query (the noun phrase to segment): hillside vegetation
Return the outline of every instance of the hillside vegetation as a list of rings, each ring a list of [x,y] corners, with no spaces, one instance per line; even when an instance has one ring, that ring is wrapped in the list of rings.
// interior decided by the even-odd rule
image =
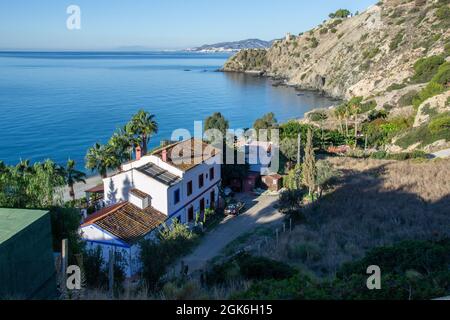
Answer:
[[[312,30],[296,35],[286,35],[285,39],[276,41],[269,50],[244,50],[231,57],[223,67],[223,71],[236,72],[258,71],[276,79],[284,79],[286,84],[302,89],[319,90],[328,95],[345,100],[360,98],[362,103],[366,103],[366,108],[360,111],[356,121],[363,122],[367,120],[371,111],[382,110],[388,119],[409,124],[405,126],[388,125],[393,129],[384,143],[391,152],[419,148],[428,151],[450,147],[448,131],[449,131],[450,94],[449,90],[450,76],[450,0],[385,0],[374,5],[363,12],[349,17],[347,10],[339,10],[335,13],[330,14],[330,18]],[[336,128],[339,123],[332,113],[328,123]]]

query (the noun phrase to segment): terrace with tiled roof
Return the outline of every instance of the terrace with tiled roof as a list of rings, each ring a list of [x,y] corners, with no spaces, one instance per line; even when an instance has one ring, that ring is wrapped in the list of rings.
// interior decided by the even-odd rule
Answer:
[[[128,202],[121,202],[110,207],[103,209],[92,215],[83,223],[82,227],[94,224],[125,242],[129,244],[135,243],[166,221],[167,216],[150,206],[144,209],[141,209],[134,205]]]

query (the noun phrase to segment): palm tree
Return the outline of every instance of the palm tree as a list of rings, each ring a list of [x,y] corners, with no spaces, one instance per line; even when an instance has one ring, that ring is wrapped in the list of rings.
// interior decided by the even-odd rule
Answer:
[[[73,200],[74,202],[75,200],[74,184],[80,182],[86,183],[85,178],[86,178],[86,174],[80,171],[76,170],[76,164],[74,160],[69,159],[65,167],[60,167],[60,173],[63,178],[64,178],[64,182],[69,186],[69,193]]]
[[[20,160],[20,161],[16,166],[16,168],[18,173],[24,175],[22,174],[32,173],[33,169],[31,165],[30,167],[30,162],[27,158],[26,160]]]
[[[121,163],[131,160],[132,156],[132,151],[134,146],[139,143],[127,130],[125,126],[125,128],[117,130],[109,140],[108,145],[112,149],[118,160]]]
[[[86,157],[86,168],[94,171],[94,170],[98,171],[102,178],[107,178],[107,172],[109,169],[113,170],[119,168],[121,163],[115,154],[113,148],[108,145],[101,145],[97,143],[88,150]]]
[[[2,174],[8,171],[6,170],[8,169],[4,162],[2,161],[0,161],[0,174]]]
[[[127,127],[130,132],[134,135],[140,137],[141,146],[143,154],[147,154],[147,146],[152,135],[158,132],[158,125],[154,118],[155,118],[155,115],[149,113],[141,109],[138,113],[133,116],[130,123]]]

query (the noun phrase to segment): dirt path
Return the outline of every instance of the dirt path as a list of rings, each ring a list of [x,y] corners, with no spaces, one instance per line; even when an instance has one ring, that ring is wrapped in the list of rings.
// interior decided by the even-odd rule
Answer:
[[[171,272],[178,272],[182,261],[189,266],[189,274],[202,268],[206,262],[218,255],[226,245],[238,237],[262,225],[276,223],[282,221],[283,217],[273,206],[278,199],[278,196],[263,195],[256,198],[251,198],[248,196],[241,200],[246,202],[248,210],[236,217],[229,216],[222,221],[221,224],[208,233],[201,239],[201,243],[197,246],[191,254],[182,258],[174,267]]]

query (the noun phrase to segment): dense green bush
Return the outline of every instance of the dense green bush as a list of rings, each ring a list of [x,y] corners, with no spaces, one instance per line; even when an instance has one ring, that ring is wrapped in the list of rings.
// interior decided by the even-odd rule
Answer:
[[[387,118],[388,114],[385,110],[372,110],[368,115],[368,117],[369,121],[373,121],[377,119],[383,119]]]
[[[205,283],[210,286],[226,283],[237,279],[256,280],[274,279],[279,280],[289,278],[295,275],[297,271],[287,264],[267,258],[258,256],[253,256],[247,253],[240,253],[225,261],[215,264],[209,268],[205,275]]]
[[[446,56],[450,56],[450,42],[446,43],[444,48],[445,50],[445,54]]]
[[[436,11],[436,15],[438,19],[443,20],[449,20],[450,18],[450,9],[447,5],[443,5]]]
[[[402,161],[412,159],[425,159],[427,156],[425,152],[416,150],[418,151],[409,152],[393,153],[388,153],[385,151],[378,151],[371,154],[371,158],[376,159],[380,159],[393,160]]]
[[[301,243],[294,246],[292,246],[288,247],[288,255],[289,259],[295,260],[299,260],[304,263],[304,262],[311,261],[315,261],[319,260],[321,256],[321,252],[319,247],[313,243]]]
[[[382,146],[389,142],[394,135],[412,125],[410,119],[400,118],[395,118],[388,121],[382,118],[378,118],[363,125],[363,131],[367,137],[367,141],[369,146],[378,147]]]
[[[189,251],[192,246],[196,243],[198,236],[189,230],[188,226],[180,223],[175,220],[170,227],[165,227],[158,236],[158,239],[141,240],[140,246],[141,250],[140,257],[143,266],[142,275],[150,290],[157,288],[160,284],[160,279],[166,272],[168,266],[176,261],[181,256]]]
[[[448,267],[450,263],[450,241],[437,242],[427,241],[405,241],[394,245],[372,249],[362,259],[342,265],[337,272],[336,277],[329,281],[318,281],[300,272],[290,278],[281,280],[271,280],[257,281],[247,290],[241,293],[233,295],[232,298],[239,299],[329,299],[339,300],[380,299],[386,300],[431,299],[448,295],[450,291],[450,271]],[[381,290],[368,290],[366,284],[368,277],[367,268],[372,265],[380,266],[381,271]]]
[[[64,239],[68,239],[69,255],[69,263],[75,262],[75,258],[74,255],[82,253],[84,248],[84,243],[81,239],[78,231],[81,218],[79,210],[74,208],[53,207],[50,208],[51,224],[53,243],[53,250],[56,252],[61,252],[62,240]]]
[[[108,277],[109,267],[107,262],[103,258],[102,248],[96,247],[95,249],[85,250],[83,254],[83,271],[87,287],[95,289],[108,289]],[[124,270],[126,263],[120,252],[116,252],[114,259],[114,291],[116,294],[123,290],[123,284],[126,276]]]
[[[308,114],[308,118],[313,121],[318,122],[324,120],[326,120],[328,118],[326,113],[324,112],[316,111],[318,112],[313,112]]]
[[[417,96],[413,98],[413,105],[416,109],[417,108],[426,100],[445,91],[445,87],[442,85],[438,83],[430,81],[427,86],[421,90]]]
[[[349,10],[345,9],[339,9],[333,13],[330,13],[329,16],[331,18],[346,18],[351,15],[351,12]]]
[[[377,106],[377,104],[375,100],[370,100],[370,101],[363,103],[360,104],[360,108],[359,113],[363,113],[374,110]]]
[[[441,132],[450,131],[450,113],[445,113],[447,114],[442,114],[437,116],[429,123],[428,127],[431,133],[435,134],[439,134]]]
[[[377,47],[369,49],[368,49],[363,52],[362,55],[364,59],[371,59],[375,57],[380,51],[381,50]]]
[[[442,56],[434,56],[429,56],[431,57],[422,58],[415,62],[414,67],[415,73],[411,79],[414,83],[424,83],[430,81],[436,73],[441,65],[446,61]]]
[[[432,82],[437,83],[444,86],[449,83],[450,83],[450,62],[446,62],[440,66],[437,72],[433,77],[431,80]]]
[[[427,241],[404,241],[392,246],[375,248],[368,252],[363,259],[350,263],[344,264],[337,273],[336,280],[333,284],[335,294],[342,294],[349,299],[430,299],[449,294],[450,287],[450,271],[448,267],[450,263],[450,241],[435,242]],[[366,270],[369,265],[376,265],[380,267],[382,280],[381,290],[368,290],[364,283],[367,278]]]
[[[425,124],[419,127],[412,128],[404,135],[397,140],[396,144],[403,148],[406,148],[413,144],[418,143],[416,142],[421,142],[421,146],[425,146],[430,144],[438,140],[443,139],[450,141],[450,130],[441,130],[437,132],[432,132],[429,128],[427,124]]]
[[[298,274],[291,278],[282,280],[265,280],[254,283],[247,291],[233,295],[230,299],[272,300],[318,300],[333,299],[335,298],[329,295],[330,290],[325,285],[323,286],[309,276],[302,274]]]
[[[289,278],[293,276],[297,272],[292,267],[284,263],[274,260],[263,257],[259,257],[246,254],[242,254],[236,259],[240,269],[241,275],[247,279],[254,279],[258,280],[269,279],[274,279],[279,280]]]

